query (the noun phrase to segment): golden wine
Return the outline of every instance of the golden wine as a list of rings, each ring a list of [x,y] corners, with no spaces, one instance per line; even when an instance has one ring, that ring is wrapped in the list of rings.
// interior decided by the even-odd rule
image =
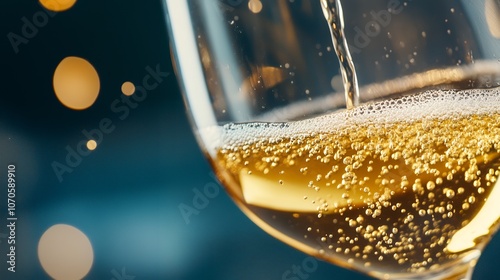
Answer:
[[[500,213],[500,188],[495,188],[500,171],[500,91],[496,89],[458,91],[430,91],[415,95],[360,106],[356,108],[298,122],[230,124],[222,127],[222,142],[216,147],[212,160],[224,184],[249,216],[266,231],[297,248],[332,262],[377,276],[390,275],[397,278],[415,272],[436,272],[451,266],[464,255],[473,252],[485,245],[496,227]]]

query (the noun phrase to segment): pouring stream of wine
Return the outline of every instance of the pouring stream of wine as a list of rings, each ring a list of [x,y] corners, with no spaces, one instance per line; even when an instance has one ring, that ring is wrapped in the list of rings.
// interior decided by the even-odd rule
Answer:
[[[347,42],[344,31],[344,23],[342,6],[340,0],[320,0],[324,15],[328,23],[330,30],[334,48],[340,64],[345,93],[346,105],[347,109],[351,109],[359,105],[359,92],[357,76],[355,68]]]

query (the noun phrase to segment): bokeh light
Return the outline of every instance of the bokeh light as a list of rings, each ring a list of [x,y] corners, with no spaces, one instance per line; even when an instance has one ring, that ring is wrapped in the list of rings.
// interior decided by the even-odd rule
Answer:
[[[133,95],[134,94],[136,89],[134,84],[131,82],[127,81],[122,84],[121,90],[124,95],[129,96]]]
[[[97,72],[90,62],[82,58],[71,56],[63,59],[56,68],[53,78],[53,85],[55,93],[59,101],[66,107],[76,110],[83,110],[92,106],[98,97],[100,89],[100,80]]]
[[[90,241],[86,235],[78,229],[69,225],[59,224],[51,227],[43,234],[38,243],[38,257],[41,264],[46,273],[56,280],[82,279],[88,274],[92,266],[94,258],[93,248]]]
[[[251,12],[256,13],[258,13],[262,11],[263,5],[261,1],[259,0],[251,0],[248,2],[248,6]]]
[[[89,150],[92,151],[96,149],[97,147],[97,142],[94,140],[89,140],[86,145]]]
[[[73,7],[76,2],[76,0],[39,0],[40,4],[45,8],[52,11],[57,12],[65,11]]]
[[[500,38],[500,4],[498,1],[492,0],[486,0],[485,5],[485,16],[491,35],[495,37],[496,38]]]

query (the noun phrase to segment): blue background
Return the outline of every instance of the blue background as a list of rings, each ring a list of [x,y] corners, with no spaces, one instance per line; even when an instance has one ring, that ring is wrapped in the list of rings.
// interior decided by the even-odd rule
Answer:
[[[12,32],[21,35],[25,17],[29,21],[44,9],[35,1],[19,0],[0,2],[1,97],[0,102],[0,173],[9,162],[17,165],[18,179],[17,214],[19,218],[17,231],[18,247],[18,271],[14,276],[6,271],[6,242],[2,237],[7,231],[0,226],[0,279],[48,279],[37,258],[36,249],[39,238],[52,225],[64,223],[75,226],[86,234],[92,243],[95,256],[94,264],[86,279],[118,279],[115,274],[133,276],[137,279],[250,279],[284,279],[283,274],[294,266],[301,266],[307,256],[285,245],[266,234],[246,218],[223,190],[186,222],[179,209],[181,203],[193,207],[194,189],[201,191],[216,180],[195,141],[188,121],[171,61],[165,15],[161,1],[154,0],[142,1],[94,0],[78,1],[73,8],[50,18],[16,53],[6,35]],[[57,101],[52,88],[52,75],[57,64],[66,56],[79,56],[91,62],[100,75],[101,87],[99,98],[91,108],[83,111],[71,111]],[[125,80],[140,85],[148,66],[170,73],[123,121],[110,108],[110,104],[121,96],[120,87]],[[64,163],[68,145],[74,147],[84,137],[81,131],[95,129],[103,118],[110,118],[116,127],[112,133],[105,134],[97,150],[82,159],[81,163],[59,181],[51,165],[55,161]],[[488,247],[477,267],[474,279],[497,279],[495,265],[499,265],[497,253],[500,249],[500,238],[496,238]],[[369,279],[359,274],[319,261],[317,269],[306,277],[289,279]],[[0,182],[0,222],[6,218],[6,184]],[[0,174],[0,180],[5,180],[5,174]]]

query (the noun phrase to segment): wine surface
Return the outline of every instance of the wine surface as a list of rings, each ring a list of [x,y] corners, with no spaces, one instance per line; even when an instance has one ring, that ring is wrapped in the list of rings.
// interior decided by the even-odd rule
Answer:
[[[274,236],[299,249],[337,264],[357,269],[376,276],[387,275],[398,278],[405,274],[420,272],[434,272],[451,265],[462,256],[484,246],[497,224],[500,214],[500,188],[494,188],[500,171],[500,93],[498,89],[457,91],[430,91],[415,95],[360,106],[352,109],[298,122],[230,124],[221,128],[222,140],[213,153],[213,163],[227,188],[247,214],[259,225]]]

